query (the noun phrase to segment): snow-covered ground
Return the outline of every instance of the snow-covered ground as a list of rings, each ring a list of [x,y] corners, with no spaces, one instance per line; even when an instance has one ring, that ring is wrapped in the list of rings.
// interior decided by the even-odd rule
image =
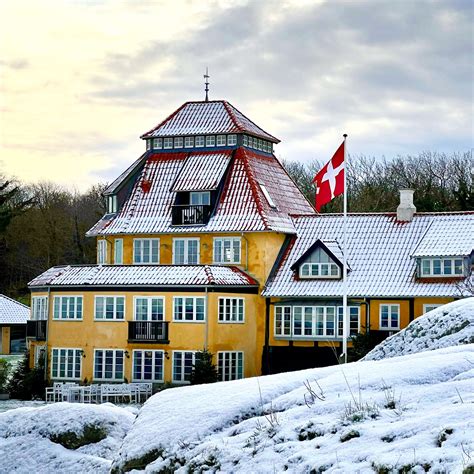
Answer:
[[[141,410],[131,430],[126,436],[113,466],[118,472],[135,468],[154,473],[166,468],[177,469],[182,472],[220,469],[224,472],[323,472],[389,472],[383,469],[407,472],[461,472],[464,467],[474,463],[474,384],[474,344],[469,344],[377,361],[369,361],[217,384],[179,388],[164,391],[150,398]]]
[[[125,435],[130,429],[136,414],[129,410],[109,404],[97,406],[62,403],[38,407],[27,407],[14,409],[0,414],[0,473],[71,473],[86,472],[105,473],[109,472],[112,459],[118,450]],[[84,442],[88,443],[77,447]]]
[[[385,340],[365,356],[364,360],[376,360],[441,348],[462,344],[474,343],[474,296],[450,303],[435,309],[410,323],[406,328]]]

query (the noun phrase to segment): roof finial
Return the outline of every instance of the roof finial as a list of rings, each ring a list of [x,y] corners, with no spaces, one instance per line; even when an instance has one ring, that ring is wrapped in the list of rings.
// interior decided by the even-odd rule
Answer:
[[[205,101],[207,102],[209,101],[208,97],[209,87],[209,82],[208,80],[210,77],[208,73],[208,67],[206,67],[206,74],[203,76],[205,80]]]

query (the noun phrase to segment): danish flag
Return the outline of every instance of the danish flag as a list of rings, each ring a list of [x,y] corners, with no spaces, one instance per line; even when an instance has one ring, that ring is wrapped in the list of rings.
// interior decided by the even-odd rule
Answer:
[[[322,206],[328,203],[337,196],[344,193],[344,154],[345,156],[344,150],[345,142],[343,142],[337,150],[330,161],[317,173],[313,181],[316,186],[316,197],[315,202],[317,211],[319,212]]]

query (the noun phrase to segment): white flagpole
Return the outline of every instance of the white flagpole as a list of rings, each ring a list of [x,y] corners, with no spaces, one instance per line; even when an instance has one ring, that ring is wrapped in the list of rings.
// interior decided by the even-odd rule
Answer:
[[[342,347],[344,358],[344,363],[347,363],[347,350],[348,328],[349,328],[348,319],[347,292],[348,294],[347,275],[347,173],[348,169],[347,162],[347,155],[346,144],[347,134],[344,134],[344,183],[343,206],[343,342]]]

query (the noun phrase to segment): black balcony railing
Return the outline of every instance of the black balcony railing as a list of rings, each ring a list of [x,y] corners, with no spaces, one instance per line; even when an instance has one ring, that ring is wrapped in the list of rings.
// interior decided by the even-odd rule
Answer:
[[[211,205],[172,205],[172,225],[194,225],[207,224],[210,218],[211,212]]]
[[[38,341],[42,341],[46,340],[46,336],[47,320],[31,320],[27,322],[27,337],[34,339]]]
[[[128,341],[133,342],[158,343],[165,344],[169,343],[168,332],[168,322],[158,321],[128,321]]]

